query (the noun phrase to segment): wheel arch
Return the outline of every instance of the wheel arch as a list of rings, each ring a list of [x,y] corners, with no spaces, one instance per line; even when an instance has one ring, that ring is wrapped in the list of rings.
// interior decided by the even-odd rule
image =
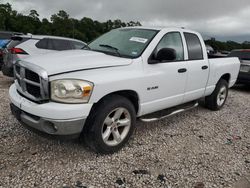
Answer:
[[[223,79],[224,80],[228,82],[229,84],[230,82],[231,77],[230,73],[225,73],[227,74],[222,75],[220,79],[219,80]]]
[[[100,102],[104,100],[104,99],[113,95],[118,95],[126,98],[131,101],[131,102],[135,108],[136,114],[138,114],[140,108],[139,105],[139,100],[140,102],[139,96],[137,92],[133,90],[122,90],[118,91],[112,92],[108,94],[107,94],[100,99],[99,100],[99,101],[94,104],[92,108],[96,108]]]

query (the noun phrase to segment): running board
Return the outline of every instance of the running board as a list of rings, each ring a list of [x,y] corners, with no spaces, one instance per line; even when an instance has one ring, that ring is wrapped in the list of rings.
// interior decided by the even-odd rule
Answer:
[[[186,104],[175,107],[168,109],[163,110],[156,112],[153,113],[148,115],[145,115],[139,118],[142,122],[152,122],[161,120],[174,115],[185,111],[190,110],[198,106],[200,104],[196,101],[194,102],[186,103]]]

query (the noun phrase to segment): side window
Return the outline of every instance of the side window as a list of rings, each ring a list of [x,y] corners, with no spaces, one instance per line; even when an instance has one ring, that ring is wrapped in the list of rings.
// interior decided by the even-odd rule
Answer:
[[[53,45],[53,49],[59,51],[65,50],[69,50],[72,49],[70,42],[66,40],[56,39],[51,39]]]
[[[47,49],[52,50],[54,50],[53,43],[53,39],[49,39],[46,41],[48,41],[47,45]]]
[[[47,42],[48,44],[48,39],[44,38],[45,39],[42,39],[34,45],[36,46],[36,47],[40,49],[48,49],[47,44],[48,46]]]
[[[171,48],[175,50],[176,52],[176,61],[180,61],[184,60],[184,50],[181,35],[179,32],[172,32],[167,34],[166,34],[161,40],[156,49],[156,53],[163,48]]]
[[[71,42],[74,49],[81,49],[85,47],[86,45],[83,43],[75,41],[73,41]]]
[[[199,60],[203,59],[203,53],[201,44],[200,40],[196,34],[188,33],[184,33],[185,38],[186,40],[188,51],[188,56],[189,60]]]

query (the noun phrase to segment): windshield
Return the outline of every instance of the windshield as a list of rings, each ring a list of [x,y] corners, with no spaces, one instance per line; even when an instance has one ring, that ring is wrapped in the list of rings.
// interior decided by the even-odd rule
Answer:
[[[109,32],[103,35],[92,42],[88,45],[89,49],[91,50],[103,52],[108,54],[113,55],[130,58],[136,58],[140,56],[151,41],[158,32],[157,30],[139,29],[131,28],[127,28],[125,29],[116,29]]]

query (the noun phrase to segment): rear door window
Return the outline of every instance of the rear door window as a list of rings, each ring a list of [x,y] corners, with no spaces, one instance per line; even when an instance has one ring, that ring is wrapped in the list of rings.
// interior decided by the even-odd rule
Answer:
[[[188,50],[188,54],[189,60],[202,60],[203,58],[203,52],[200,40],[196,34],[190,33],[184,33],[185,38],[187,45]]]
[[[51,50],[61,51],[64,50],[69,50],[73,48],[70,42],[71,41],[59,39],[47,38],[43,38],[45,39],[40,40],[36,45],[37,48]]]
[[[40,49],[48,49],[48,39],[44,38],[45,39],[42,39],[38,42],[37,42],[35,46]]]
[[[70,41],[58,39],[50,39],[52,43],[54,51],[55,50],[60,51],[64,50],[68,50],[72,49],[72,47],[70,43]]]

